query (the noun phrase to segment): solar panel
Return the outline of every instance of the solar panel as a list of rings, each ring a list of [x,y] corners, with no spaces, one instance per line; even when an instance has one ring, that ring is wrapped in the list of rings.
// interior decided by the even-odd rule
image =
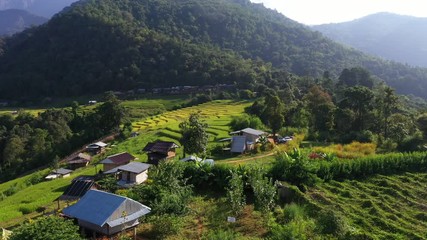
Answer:
[[[68,200],[81,198],[86,192],[92,188],[95,183],[94,179],[89,177],[80,177],[73,180],[70,186],[65,190],[63,194],[60,198],[62,200]]]

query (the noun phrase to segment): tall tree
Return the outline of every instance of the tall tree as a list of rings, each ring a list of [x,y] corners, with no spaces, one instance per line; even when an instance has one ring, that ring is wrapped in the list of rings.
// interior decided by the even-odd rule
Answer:
[[[208,126],[205,122],[200,119],[200,113],[191,113],[188,120],[183,122],[179,124],[181,131],[182,136],[180,140],[181,143],[184,147],[184,153],[193,154],[204,154],[206,151],[208,140],[208,135],[206,131]]]
[[[362,86],[355,86],[357,87],[352,87],[345,89],[344,94],[344,98],[340,104],[340,108],[348,108],[355,112],[355,123],[352,129],[356,131],[361,131],[365,129],[368,114],[372,111],[373,105],[374,93],[369,88]]]
[[[388,138],[389,136],[390,117],[398,108],[399,103],[398,99],[399,100],[394,91],[395,90],[390,87],[386,86],[379,92],[379,94],[376,100],[378,110],[381,118],[382,126],[382,131],[384,138]]]
[[[274,93],[268,93],[265,98],[265,107],[262,114],[262,119],[266,125],[270,127],[274,136],[283,126],[285,122],[284,115],[285,109],[284,104],[278,96]]]
[[[107,92],[105,96],[105,100],[103,104],[99,105],[95,110],[96,114],[99,119],[96,121],[94,123],[101,132],[101,134],[106,134],[111,132],[118,131],[123,120],[126,114],[125,109],[120,103],[120,100],[111,92]]]

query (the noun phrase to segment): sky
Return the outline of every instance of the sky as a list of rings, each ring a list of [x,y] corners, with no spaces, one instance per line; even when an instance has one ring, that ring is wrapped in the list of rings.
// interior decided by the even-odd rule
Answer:
[[[255,3],[262,3],[269,8],[275,9],[283,14],[287,17],[298,22],[309,25],[314,25],[328,23],[335,23],[349,21],[379,12],[388,12],[419,17],[427,17],[427,9],[424,7],[426,2],[425,0],[250,0]]]

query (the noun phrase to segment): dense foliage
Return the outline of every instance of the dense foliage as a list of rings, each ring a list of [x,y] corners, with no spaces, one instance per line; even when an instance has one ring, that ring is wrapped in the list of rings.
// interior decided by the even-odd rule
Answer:
[[[84,239],[79,235],[79,227],[69,220],[65,220],[59,217],[43,217],[41,218],[24,224],[20,226],[13,230],[13,233],[9,239],[12,240],[55,240],[59,239],[70,240],[80,240]]]
[[[150,184],[140,185],[131,190],[130,197],[131,197],[152,207],[153,213],[157,215],[169,214],[174,215],[183,215],[188,209],[187,205],[190,199],[192,192],[192,186],[188,184],[186,179],[184,176],[184,165],[174,162],[166,162],[162,161],[158,166],[152,166],[150,169]]]
[[[94,109],[94,111],[86,112],[82,111],[76,103],[71,109],[49,109],[36,116],[30,114],[22,111],[15,117],[11,115],[5,114],[0,115],[0,181],[11,179],[24,172],[42,166],[46,166],[78,149],[83,145],[89,142],[111,133],[117,132],[124,116],[124,111],[117,100],[114,95],[107,94],[106,101]]]
[[[126,90],[140,88],[169,87],[179,85],[209,85],[221,83],[236,83],[242,88],[251,89],[260,84],[271,85],[288,79],[286,71],[301,75],[319,76],[327,70],[336,77],[342,69],[357,66],[362,66],[397,89],[398,93],[410,93],[425,97],[427,70],[419,68],[411,68],[406,65],[383,61],[344,47],[333,42],[276,12],[245,0],[208,0],[204,1],[192,0],[181,1],[163,0],[146,0],[126,1],[104,0],[90,0],[79,2],[52,18],[48,24],[28,31],[9,39],[0,58],[0,96],[11,99],[46,96],[70,96],[97,93],[109,90]]]
[[[200,119],[200,113],[192,113],[187,121],[181,122],[179,125],[181,132],[182,137],[181,137],[180,141],[184,148],[184,153],[202,155],[206,154],[206,150],[209,136],[206,130],[208,126],[204,121]]]

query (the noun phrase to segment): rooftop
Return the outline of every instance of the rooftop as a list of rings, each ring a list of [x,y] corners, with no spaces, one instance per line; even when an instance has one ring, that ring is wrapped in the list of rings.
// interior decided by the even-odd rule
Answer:
[[[125,171],[134,173],[138,174],[147,170],[151,165],[149,164],[138,162],[131,162],[125,165],[114,168],[103,173],[108,174],[110,174],[115,173],[121,171]]]
[[[259,136],[267,134],[266,132],[250,128],[247,128],[237,131],[229,133],[232,135],[236,134],[245,133],[253,135]]]
[[[143,151],[147,152],[151,152],[162,153],[167,154],[171,149],[178,148],[179,146],[173,142],[168,142],[158,141],[156,142],[149,143],[144,147]]]
[[[97,190],[89,190],[77,203],[64,209],[63,212],[67,216],[88,222],[98,226],[102,227],[106,224],[112,227],[118,226],[130,221],[137,219],[142,216],[148,214],[151,210],[150,208],[140,203],[129,198]],[[127,212],[126,216],[123,216],[122,212]]]
[[[108,156],[108,157],[100,162],[100,163],[105,164],[113,164],[122,165],[128,163],[136,158],[132,155],[126,152],[121,152],[123,153],[120,153]]]

